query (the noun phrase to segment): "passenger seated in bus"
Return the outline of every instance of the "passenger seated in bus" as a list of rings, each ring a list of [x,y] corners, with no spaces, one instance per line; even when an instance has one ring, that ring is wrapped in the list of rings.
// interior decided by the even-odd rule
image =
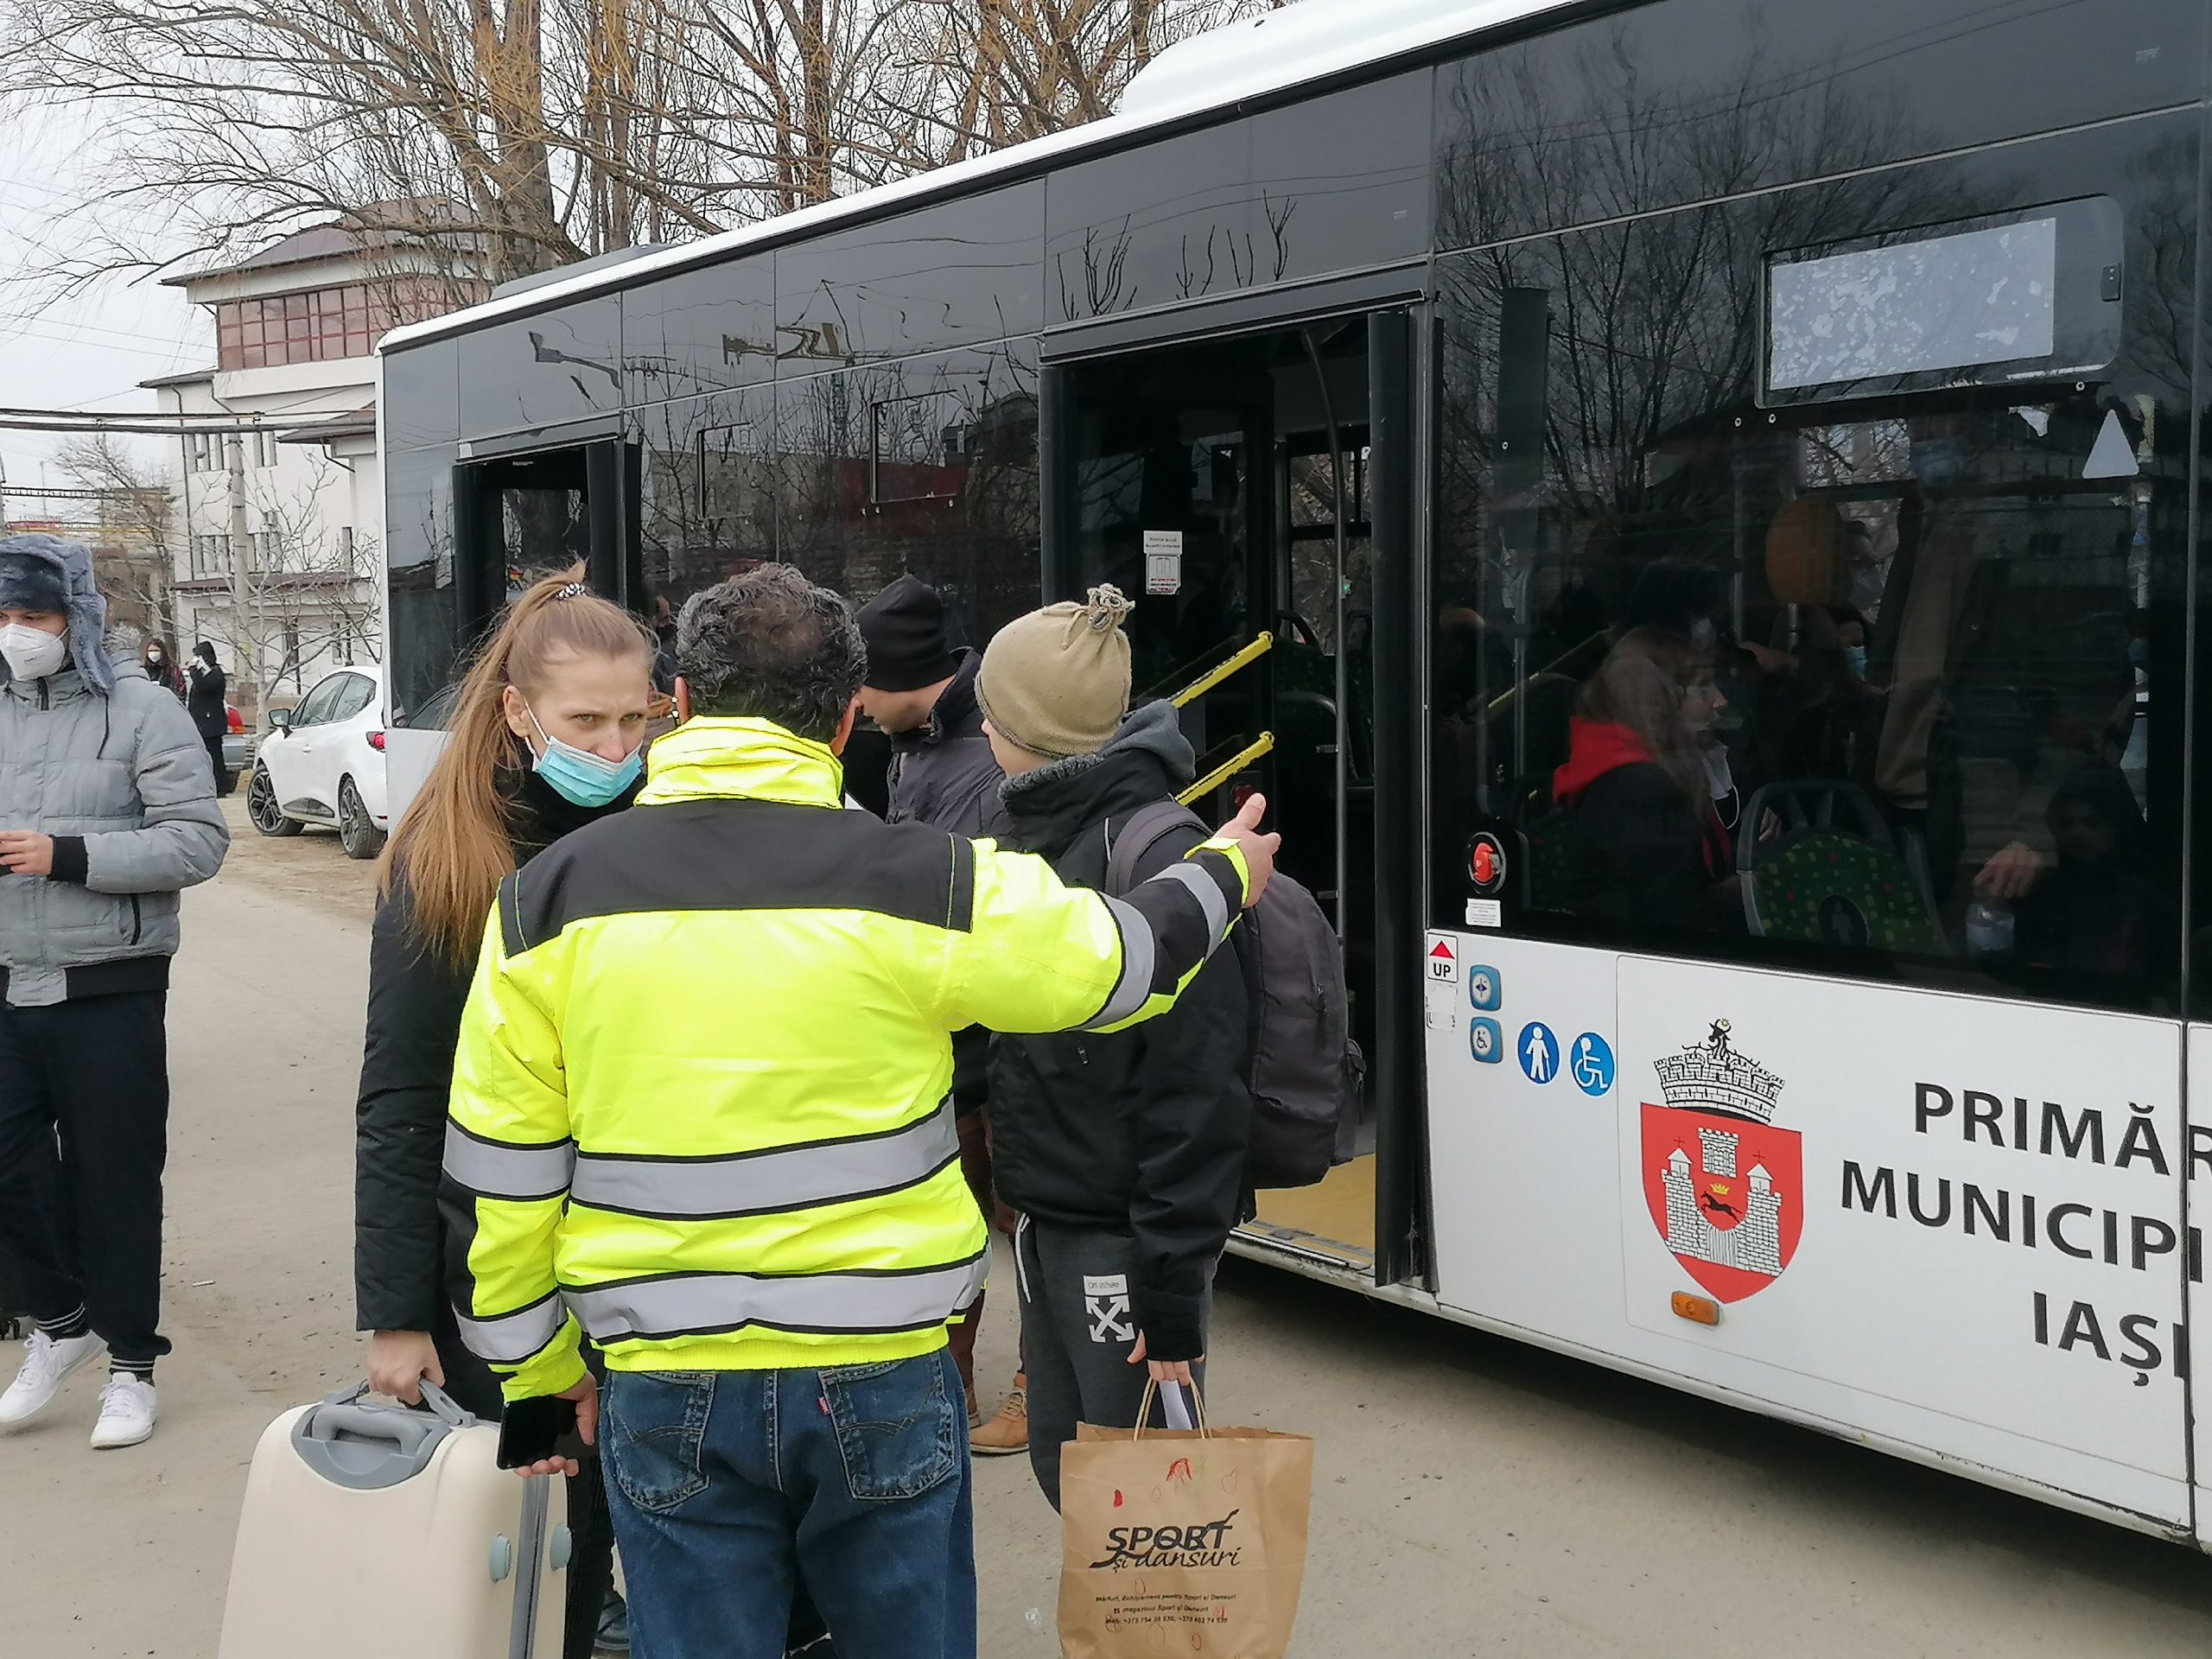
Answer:
[[[2045,816],[2055,853],[2046,855],[2016,841],[1987,862],[1975,881],[1977,896],[1988,906],[2010,906],[2016,915],[2012,957],[2023,965],[2118,979],[2145,974],[2172,910],[2145,874],[2152,867],[2144,819],[2123,772],[2092,764],[2075,770],[2055,790]]]
[[[1669,556],[1652,561],[1640,570],[1621,614],[1621,626],[1624,632],[1651,626],[1681,634],[1711,659],[1718,678],[1723,681],[1745,674],[1778,676],[1789,671],[1788,653],[1779,649],[1737,638],[1728,615],[1727,589],[1721,572],[1694,559]]]
[[[1716,931],[1740,925],[1731,837],[1715,812],[1701,747],[1725,701],[1713,682],[1709,658],[1678,632],[1646,626],[1627,632],[1580,692],[1570,728],[1570,754],[1553,779],[1553,798],[1570,814],[1567,899],[1576,912],[1624,928],[1665,931]]]
[[[1840,606],[1800,611],[1787,674],[1770,683],[1745,734],[1745,770],[1759,783],[1810,779],[1853,782],[1872,794],[1874,762],[1881,729],[1883,698],[1865,679],[1866,626],[1863,617],[1853,607]]]

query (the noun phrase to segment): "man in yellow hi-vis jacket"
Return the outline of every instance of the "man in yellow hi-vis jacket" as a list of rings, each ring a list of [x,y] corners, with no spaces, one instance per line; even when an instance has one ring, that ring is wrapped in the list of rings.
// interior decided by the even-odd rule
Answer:
[[[678,622],[679,728],[655,743],[637,807],[567,837],[502,885],[460,1034],[442,1198],[467,1281],[455,1295],[464,1339],[505,1377],[508,1398],[568,1395],[589,1439],[601,1426],[594,1387],[579,1357],[579,1321],[607,1358],[602,1453],[642,1659],[776,1659],[798,1573],[828,1619],[841,1659],[972,1659],[976,1643],[972,1527],[963,1395],[945,1349],[946,1325],[982,1285],[988,1236],[958,1164],[949,1033],[972,1024],[1008,1032],[1118,1028],[1169,1007],[1270,874],[1276,837],[1256,834],[1257,800],[1216,840],[1121,899],[1063,887],[1043,860],[841,808],[839,750],[850,729],[866,651],[844,602],[785,566],[767,566],[694,597]]]

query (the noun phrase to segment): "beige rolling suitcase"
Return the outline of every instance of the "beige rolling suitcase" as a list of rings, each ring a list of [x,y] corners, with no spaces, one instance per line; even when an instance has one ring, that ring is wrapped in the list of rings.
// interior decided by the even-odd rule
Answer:
[[[284,1414],[264,1433],[252,1461],[233,1560],[218,1659],[559,1659],[564,1596],[569,1547],[563,1484],[545,1477],[525,1481],[496,1466],[497,1427],[472,1417],[426,1383],[429,1413],[365,1401],[365,1386]]]

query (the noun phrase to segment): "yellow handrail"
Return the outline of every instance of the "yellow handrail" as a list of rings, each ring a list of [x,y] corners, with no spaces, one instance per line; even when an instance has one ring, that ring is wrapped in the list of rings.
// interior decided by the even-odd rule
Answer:
[[[1171,700],[1176,708],[1183,708],[1267,652],[1274,642],[1272,632],[1262,631],[1248,645],[1175,695]]]
[[[1273,732],[1263,732],[1257,740],[1222,766],[1179,793],[1177,798],[1180,804],[1187,805],[1208,794],[1237,772],[1271,752],[1275,744]]]

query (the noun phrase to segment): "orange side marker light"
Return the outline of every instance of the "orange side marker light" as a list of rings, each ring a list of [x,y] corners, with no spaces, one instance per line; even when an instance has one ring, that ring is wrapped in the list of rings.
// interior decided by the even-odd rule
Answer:
[[[1709,1326],[1717,1326],[1720,1319],[1719,1306],[1714,1300],[1677,1291],[1671,1297],[1672,1312],[1678,1317]]]

